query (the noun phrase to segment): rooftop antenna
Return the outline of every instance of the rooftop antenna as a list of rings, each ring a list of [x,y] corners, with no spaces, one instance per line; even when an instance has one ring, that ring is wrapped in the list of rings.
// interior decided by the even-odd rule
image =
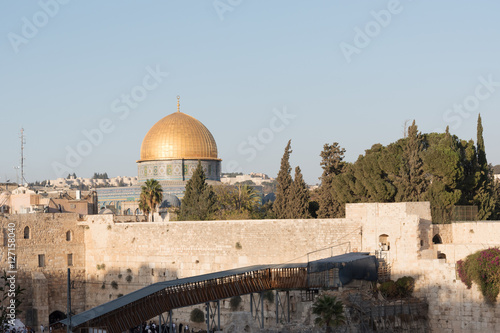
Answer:
[[[16,182],[19,186],[19,171],[20,167],[18,166],[14,166],[14,168],[16,171]]]
[[[177,112],[180,112],[180,97],[181,96],[177,95]]]
[[[24,173],[24,159],[25,161],[24,154],[24,146],[26,143],[25,137],[24,134],[24,130],[25,129],[21,128],[21,132],[20,136],[21,142],[21,161],[20,165],[21,173],[21,182],[27,183]]]

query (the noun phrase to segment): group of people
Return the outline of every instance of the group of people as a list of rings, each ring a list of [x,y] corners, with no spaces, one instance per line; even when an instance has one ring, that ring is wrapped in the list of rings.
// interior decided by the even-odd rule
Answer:
[[[172,323],[172,330],[169,323],[165,323],[161,325],[161,332],[160,331],[160,326],[151,321],[149,323],[145,323],[135,328],[130,330],[130,333],[194,333],[195,332],[193,328],[190,329],[188,325],[183,325],[181,322],[178,326],[174,323]]]

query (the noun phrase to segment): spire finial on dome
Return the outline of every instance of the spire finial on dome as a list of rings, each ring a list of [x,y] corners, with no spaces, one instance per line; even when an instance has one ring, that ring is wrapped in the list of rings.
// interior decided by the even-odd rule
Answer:
[[[180,112],[180,97],[181,96],[177,95],[177,112]]]

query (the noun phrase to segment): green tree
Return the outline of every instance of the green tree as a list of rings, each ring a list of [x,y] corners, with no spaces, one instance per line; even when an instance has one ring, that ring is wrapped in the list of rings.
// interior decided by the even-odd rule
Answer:
[[[290,192],[292,185],[293,181],[291,175],[291,167],[289,162],[289,158],[292,151],[291,148],[291,140],[289,140],[284,152],[283,156],[281,160],[281,165],[276,181],[277,181],[276,198],[273,204],[273,208],[276,218],[283,219],[290,218],[289,210],[290,202]]]
[[[205,220],[209,219],[215,208],[215,195],[212,186],[209,186],[206,182],[206,178],[200,161],[192,176],[188,181],[186,185],[186,190],[182,202],[178,217],[179,220]]]
[[[157,180],[153,179],[148,179],[142,187],[141,189],[140,202],[141,206],[144,208],[143,212],[148,211],[151,217],[150,221],[154,221],[154,213],[156,209],[161,203],[163,199],[163,192],[162,188],[160,184]],[[147,204],[147,207],[144,205]]]
[[[478,172],[478,187],[474,198],[474,202],[478,207],[478,219],[487,219],[494,216],[495,207],[497,206],[496,197],[494,193],[493,172],[487,162],[484,139],[483,136],[483,129],[481,116],[479,113],[477,123],[477,150]]]
[[[261,197],[255,190],[253,187],[246,185],[238,185],[234,186],[228,185],[220,185],[213,188],[216,199],[212,215],[216,219],[222,219],[226,220],[237,219],[250,219],[259,216],[258,211],[261,204]]]
[[[315,324],[321,327],[326,326],[326,332],[332,332],[332,328],[337,327],[345,323],[345,317],[343,313],[343,306],[342,302],[337,300],[335,296],[331,296],[324,294],[316,299],[313,305],[312,309],[312,313],[318,316],[315,320]]]
[[[0,332],[6,332],[9,325],[14,325],[14,322],[21,312],[19,309],[23,301],[22,296],[24,289],[18,285],[13,288],[11,286],[12,281],[4,269],[3,274],[0,277],[0,292],[2,296],[0,303]]]
[[[427,182],[425,175],[422,158],[421,157],[424,147],[422,136],[418,131],[418,129],[414,119],[412,124],[408,129],[408,135],[403,153],[403,160],[400,169],[400,182],[398,187],[396,201],[419,201],[423,199],[427,186]]]
[[[309,212],[309,205],[310,195],[309,190],[304,180],[299,165],[295,169],[295,175],[290,191],[290,200],[289,217],[296,219],[305,219],[310,217]]]
[[[319,218],[331,218],[342,217],[344,208],[335,195],[335,188],[333,185],[333,179],[345,171],[346,163],[342,160],[344,159],[345,149],[340,147],[338,143],[334,142],[332,145],[326,144],[323,147],[323,151],[319,154],[322,159],[320,164],[323,168],[323,172],[320,178],[321,182],[318,192],[318,203],[319,207],[317,214]]]

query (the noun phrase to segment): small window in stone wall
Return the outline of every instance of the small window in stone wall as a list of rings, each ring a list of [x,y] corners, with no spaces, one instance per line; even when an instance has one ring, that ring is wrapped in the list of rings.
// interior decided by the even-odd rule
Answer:
[[[379,237],[379,246],[381,251],[386,251],[390,250],[390,246],[389,237],[387,234],[381,234]]]
[[[69,266],[73,266],[73,254],[68,254],[67,257],[67,265]]]
[[[30,229],[27,225],[24,229],[24,239],[30,239]]]
[[[45,255],[43,254],[39,254],[38,257],[38,267],[45,267]]]
[[[72,239],[72,233],[70,230],[66,232],[66,241],[71,241]]]

